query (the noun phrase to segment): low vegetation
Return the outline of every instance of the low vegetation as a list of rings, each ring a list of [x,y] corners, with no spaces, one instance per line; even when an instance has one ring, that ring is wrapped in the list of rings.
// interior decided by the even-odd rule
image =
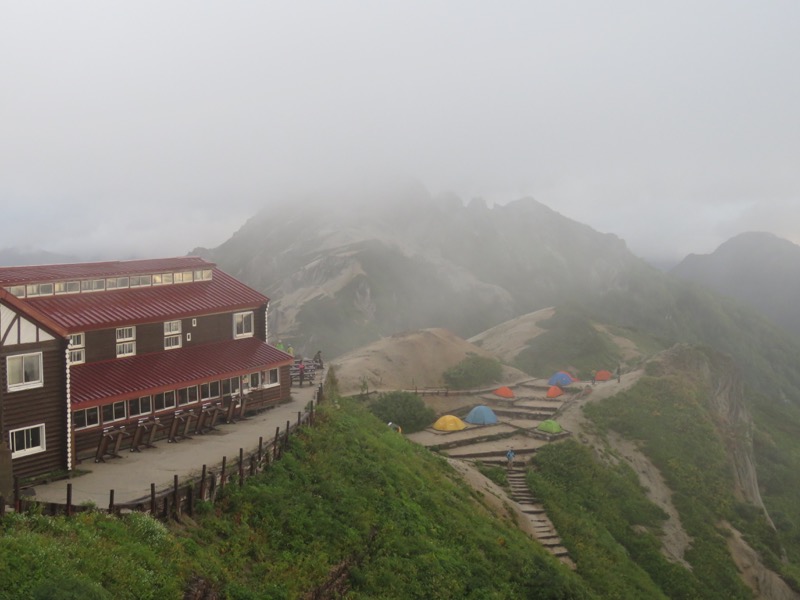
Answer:
[[[531,340],[526,348],[519,353],[512,365],[533,376],[547,378],[555,372],[569,367],[577,370],[577,378],[585,380],[591,379],[591,371],[603,369],[614,370],[620,359],[619,350],[606,336],[596,330],[591,321],[582,310],[568,306],[559,306],[552,317],[539,324],[545,331]]]
[[[262,475],[251,478],[243,488],[229,486],[222,502],[202,505],[194,520],[168,528],[142,514],[120,519],[93,512],[79,514],[73,518],[11,515],[2,520],[0,599],[32,598],[41,589],[74,589],[76,594],[62,598],[182,598],[185,590],[213,590],[220,598],[243,599],[322,597],[385,598],[596,598],[583,582],[509,522],[499,520],[441,458],[412,443],[377,420],[356,401],[341,400],[321,408],[316,426],[293,438],[289,452]]]
[[[381,421],[385,423],[391,422],[400,426],[405,434],[422,430],[434,422],[436,416],[434,411],[426,405],[420,396],[411,392],[396,391],[382,394],[369,406],[371,412]]]
[[[502,374],[502,366],[496,359],[485,357],[471,353],[463,360],[443,373],[443,378],[447,386],[453,389],[472,389],[487,386],[500,381]]]

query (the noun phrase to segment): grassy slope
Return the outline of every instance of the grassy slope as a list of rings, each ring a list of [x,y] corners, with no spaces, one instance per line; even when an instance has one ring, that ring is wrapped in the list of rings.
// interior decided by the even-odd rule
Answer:
[[[355,404],[344,403],[320,420],[319,426],[294,439],[289,453],[276,465],[241,489],[230,488],[223,502],[202,507],[195,526],[174,526],[171,531],[141,514],[121,520],[90,512],[71,519],[18,515],[7,517],[2,523],[0,598],[34,597],[35,590],[49,584],[64,592],[71,582],[82,591],[66,598],[112,597],[117,598],[180,598],[188,583],[199,577],[227,598],[298,598],[342,574],[350,597],[415,598],[595,598],[584,583],[510,523],[498,521],[440,458],[405,440]]]

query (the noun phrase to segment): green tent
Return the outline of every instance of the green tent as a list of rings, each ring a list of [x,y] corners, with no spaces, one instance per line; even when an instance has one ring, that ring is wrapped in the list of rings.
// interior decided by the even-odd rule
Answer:
[[[563,432],[563,428],[556,421],[552,420],[546,420],[538,425],[537,430],[547,433],[555,434]]]

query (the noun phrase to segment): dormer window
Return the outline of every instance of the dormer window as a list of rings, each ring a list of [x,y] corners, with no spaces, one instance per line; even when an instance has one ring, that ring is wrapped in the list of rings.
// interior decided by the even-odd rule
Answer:
[[[253,311],[237,313],[234,314],[234,338],[252,337],[254,330]]]

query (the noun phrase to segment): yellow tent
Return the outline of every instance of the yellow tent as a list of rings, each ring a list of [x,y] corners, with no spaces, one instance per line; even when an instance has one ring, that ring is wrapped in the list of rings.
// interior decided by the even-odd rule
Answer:
[[[466,424],[459,418],[453,415],[445,415],[441,417],[434,423],[433,428],[440,431],[458,431],[466,428]]]

